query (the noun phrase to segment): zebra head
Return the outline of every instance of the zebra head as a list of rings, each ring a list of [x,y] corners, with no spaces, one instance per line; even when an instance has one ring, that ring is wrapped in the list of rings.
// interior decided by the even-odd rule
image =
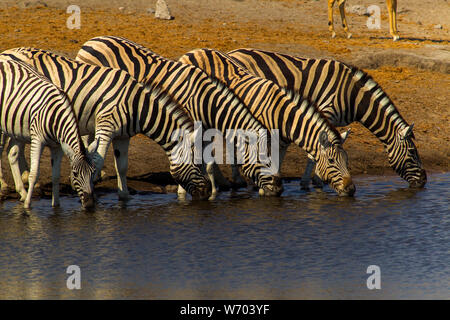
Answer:
[[[347,135],[342,135],[341,143],[333,144],[329,141],[327,133],[325,131],[321,131],[319,135],[319,146],[318,159],[316,159],[316,170],[315,172],[320,179],[331,186],[340,196],[353,196],[356,190],[356,188],[353,182],[347,167],[348,165],[348,155],[342,147],[342,143],[344,142]]]
[[[72,165],[70,177],[71,182],[72,186],[79,196],[83,207],[86,208],[90,208],[94,206],[94,192],[93,180],[96,172],[95,167],[91,161],[86,155],[82,154],[77,154],[72,160]]]
[[[399,175],[410,184],[410,187],[417,188],[421,188],[426,184],[427,180],[426,172],[423,168],[417,149],[413,141],[414,135],[412,131],[414,124],[411,125],[399,130],[394,136],[393,140],[384,147],[388,155],[390,165],[397,173]]]
[[[273,157],[276,151],[272,152],[272,157],[268,158],[269,152],[269,147],[272,149],[271,141],[268,137],[266,129],[261,129],[255,134],[256,138],[254,142],[247,140],[242,145],[240,141],[237,146],[239,149],[243,149],[244,157],[244,162],[242,165],[242,172],[254,182],[259,189],[259,194],[262,196],[280,196],[284,190],[282,184],[282,180],[278,173],[279,159]]]
[[[191,195],[193,199],[200,200],[208,199],[212,193],[212,186],[210,181],[202,172],[202,166],[194,163],[195,153],[196,150],[195,145],[196,137],[201,138],[201,130],[197,129],[191,133],[187,133],[181,137],[177,144],[173,148],[170,153],[169,159],[170,165],[170,172],[175,181],[185,189]]]

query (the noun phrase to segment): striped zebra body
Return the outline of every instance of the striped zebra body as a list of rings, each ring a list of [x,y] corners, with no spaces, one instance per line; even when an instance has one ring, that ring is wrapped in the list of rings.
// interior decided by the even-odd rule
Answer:
[[[71,183],[81,199],[82,205],[86,207],[93,207],[93,180],[95,168],[86,154],[78,128],[77,119],[67,96],[58,88],[31,67],[19,61],[0,60],[0,130],[11,139],[8,148],[8,154],[17,191],[21,196],[25,208],[29,208],[34,186],[38,178],[40,157],[45,146],[50,147],[52,159],[52,180],[53,184],[52,201],[53,206],[59,206],[59,188],[60,166],[63,151],[68,157],[71,164]],[[29,176],[29,189],[26,193],[20,174],[18,159],[20,146],[26,143],[31,143],[31,168]]]
[[[18,48],[3,52],[1,56],[10,59],[21,60],[33,66],[65,92],[71,101],[78,120],[81,135],[95,135],[95,139],[99,143],[94,159],[98,173],[102,167],[109,144],[113,144],[116,169],[118,178],[119,198],[126,199],[129,195],[126,183],[126,175],[128,164],[128,148],[130,138],[138,133],[142,133],[155,141],[165,150],[170,162],[170,171],[175,180],[183,186],[194,198],[205,198],[209,196],[210,188],[210,182],[203,176],[199,167],[190,162],[180,163],[176,161],[182,152],[186,141],[172,141],[172,135],[175,129],[190,133],[191,140],[195,134],[192,121],[179,105],[163,90],[142,85],[124,71],[86,64],[44,50],[29,48]],[[188,150],[191,155],[193,150]]]
[[[129,40],[117,37],[104,36],[94,38],[86,42],[78,53],[76,59],[87,63],[122,69],[126,71],[139,81],[146,84],[158,85],[172,95],[187,111],[193,120],[202,122],[204,129],[216,129],[224,133],[231,129],[240,129],[258,134],[261,129],[265,129],[248,110],[236,95],[216,79],[212,79],[199,68],[163,58],[144,47]],[[279,195],[282,191],[281,180],[270,171],[268,166],[256,161],[244,161],[243,167],[243,173],[255,183],[265,195]],[[249,149],[247,143],[243,146],[238,146],[244,154],[244,158],[249,160]],[[208,164],[207,170],[213,182],[212,164]],[[215,193],[215,184],[213,183],[213,193]]]
[[[341,195],[353,195],[355,188],[347,168],[347,156],[342,147],[343,139],[333,126],[316,110],[315,106],[305,99],[300,99],[300,95],[292,97],[272,81],[254,76],[249,73],[227,55],[218,51],[209,49],[201,49],[192,51],[182,56],[179,61],[197,66],[204,70],[209,75],[218,79],[227,85],[234,93],[238,95],[254,116],[269,129],[278,129],[281,137],[280,148],[280,165],[289,144],[294,143],[306,151],[317,163],[316,172],[321,179],[327,182]]]
[[[314,101],[325,116],[336,126],[345,126],[355,121],[359,122],[375,135],[383,144],[388,154],[389,162],[392,168],[413,187],[423,187],[426,182],[426,174],[413,141],[412,125],[407,124],[392,101],[377,83],[366,73],[356,68],[335,60],[301,58],[283,54],[260,50],[250,49],[239,49],[227,53],[234,59],[248,69],[252,74],[272,80],[288,90]]]

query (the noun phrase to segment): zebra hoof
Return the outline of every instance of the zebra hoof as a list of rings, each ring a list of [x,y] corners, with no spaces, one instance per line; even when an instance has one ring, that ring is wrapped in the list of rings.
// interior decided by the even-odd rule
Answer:
[[[395,35],[394,34],[393,39],[394,42],[399,40],[400,39],[399,35]]]
[[[331,38],[334,38],[332,39],[336,38],[336,34],[333,30],[332,32],[331,34]]]
[[[347,34],[347,39],[348,39],[352,38],[352,34],[350,33]]]
[[[305,180],[302,179],[300,183],[301,190],[309,190],[310,181],[305,179]]]

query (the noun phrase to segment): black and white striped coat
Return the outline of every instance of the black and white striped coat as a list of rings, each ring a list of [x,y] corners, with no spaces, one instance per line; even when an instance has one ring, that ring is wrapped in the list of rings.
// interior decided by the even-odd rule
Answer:
[[[254,76],[243,68],[227,55],[216,50],[208,49],[198,49],[183,55],[178,61],[198,66],[211,76],[217,78],[228,86],[234,93],[238,95],[254,116],[269,130],[278,129],[281,137],[280,148],[280,166],[288,145],[294,143],[306,151],[316,162],[316,172],[319,177],[326,182],[341,195],[351,195],[356,191],[347,167],[347,155],[342,146],[343,140],[340,134],[316,108],[309,101],[298,96],[290,96],[276,84],[272,81]]]
[[[52,181],[53,185],[52,200],[52,206],[59,206],[59,189],[60,167],[63,152],[67,155],[71,164],[71,183],[78,194],[84,207],[89,207],[93,205],[93,180],[95,168],[87,156],[79,131],[76,116],[67,96],[46,78],[25,63],[18,61],[0,60],[0,130],[11,139],[9,146],[9,159],[17,191],[20,195],[25,207],[29,209],[34,186],[39,176],[40,158],[44,147],[48,146],[51,150],[52,166]],[[31,143],[31,168],[28,180],[29,184],[28,192],[26,192],[21,178],[18,161],[20,146],[25,143]]]
[[[93,64],[122,69],[128,72],[140,82],[160,86],[170,94],[187,110],[193,120],[202,122],[204,129],[217,129],[224,134],[229,130],[244,130],[248,132],[258,133],[262,130],[266,131],[262,124],[253,116],[236,95],[216,79],[211,78],[199,68],[170,60],[158,55],[146,48],[127,39],[113,36],[102,36],[91,39],[84,44],[77,55],[77,60]],[[243,173],[255,183],[265,195],[279,195],[282,191],[281,180],[274,176],[275,172],[271,173],[267,166],[258,161],[245,161],[242,166]],[[250,158],[248,144],[241,146],[245,159]],[[208,163],[207,172],[213,169]],[[215,193],[215,184],[213,183],[213,193]],[[213,182],[213,177],[210,171],[210,177]],[[263,139],[267,137],[257,137]]]
[[[325,116],[336,126],[346,126],[356,121],[362,124],[382,142],[388,154],[390,166],[413,187],[423,187],[426,182],[426,173],[423,167],[416,147],[413,141],[414,136],[412,131],[413,125],[408,125],[392,101],[382,89],[368,74],[361,70],[338,61],[329,59],[312,59],[297,57],[285,54],[253,49],[238,49],[227,53],[253,74],[274,81],[281,87],[314,101]]]
[[[177,130],[190,133],[184,139],[195,137],[193,122],[178,104],[163,90],[146,86],[138,82],[126,72],[120,70],[92,65],[73,60],[44,50],[29,48],[16,48],[4,52],[0,55],[6,58],[23,61],[33,66],[67,94],[72,104],[77,117],[81,135],[95,134],[95,141],[98,141],[98,148],[94,160],[98,172],[102,168],[108,147],[112,141],[114,152],[116,168],[118,175],[119,198],[126,199],[129,195],[126,183],[126,173],[128,165],[128,150],[130,138],[138,133],[142,133],[155,141],[165,150],[170,162],[170,171],[175,180],[187,190],[193,197],[205,199],[209,196],[211,187],[209,181],[201,172],[201,168],[193,163],[192,149],[186,149],[189,144],[181,138],[177,141],[172,139],[172,134]],[[189,153],[190,161],[178,163],[183,153]]]

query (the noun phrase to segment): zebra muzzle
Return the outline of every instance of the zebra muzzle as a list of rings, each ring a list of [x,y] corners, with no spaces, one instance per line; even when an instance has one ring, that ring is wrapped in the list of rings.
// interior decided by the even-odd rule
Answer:
[[[93,208],[95,205],[95,203],[93,195],[86,192],[83,192],[82,200],[82,204],[83,208]]]

